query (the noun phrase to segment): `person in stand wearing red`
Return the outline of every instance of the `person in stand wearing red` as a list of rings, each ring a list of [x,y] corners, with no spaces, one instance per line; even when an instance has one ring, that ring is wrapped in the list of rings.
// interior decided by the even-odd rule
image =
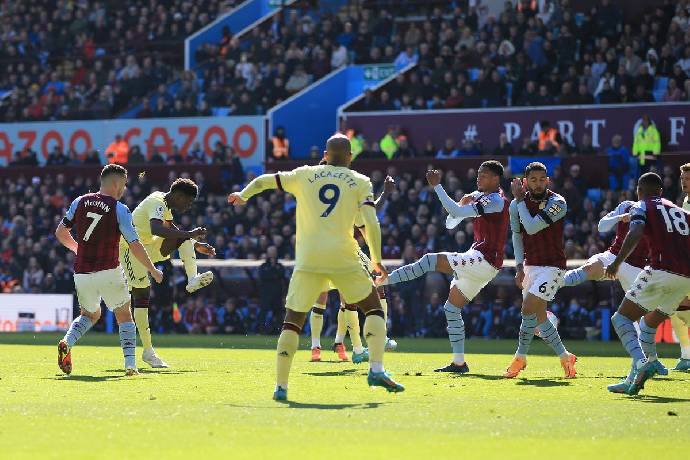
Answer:
[[[563,238],[564,218],[567,212],[567,205],[564,198],[548,189],[549,179],[545,165],[538,162],[532,162],[526,166],[524,181],[516,178],[511,184],[511,189],[515,198],[511,203],[509,208],[516,267],[516,284],[523,292],[522,317],[516,354],[503,376],[507,378],[515,378],[527,365],[527,355],[536,331],[560,358],[566,378],[575,378],[576,374],[575,364],[577,357],[566,349],[555,326],[547,317],[547,304],[554,300],[557,291],[562,286],[566,263]]]
[[[616,258],[606,269],[607,278],[615,278],[621,266],[644,238],[649,244],[649,264],[638,276],[612,319],[612,323],[622,343],[632,359],[633,382],[629,384],[624,381],[616,385],[623,387],[621,392],[635,396],[644,386],[645,382],[663,370],[657,358],[655,335],[658,326],[675,313],[681,302],[690,291],[690,214],[666,199],[661,198],[663,182],[659,175],[650,172],[642,175],[638,180],[637,191],[639,201],[630,210],[630,228]],[[639,320],[640,333],[634,328],[634,322]]]
[[[130,311],[130,298],[124,273],[119,261],[119,243],[121,235],[127,242],[132,253],[145,266],[159,284],[164,275],[154,267],[134,228],[128,207],[117,200],[123,196],[127,180],[127,170],[123,167],[112,163],[103,168],[100,179],[101,184],[99,192],[82,195],[74,200],[55,232],[57,239],[68,249],[75,253],[74,280],[80,307],[80,316],[75,319],[64,337],[58,344],[58,364],[63,373],[70,374],[72,370],[71,349],[80,338],[97,322],[101,315],[101,299],[114,314],[119,325],[120,339],[125,361],[126,376],[138,374],[135,359],[136,329]],[[73,227],[77,236],[76,241],[70,232]]]
[[[464,357],[465,327],[461,309],[472,300],[497,274],[502,267],[506,235],[509,222],[508,203],[500,187],[500,181],[505,170],[499,161],[492,160],[481,163],[477,176],[477,191],[464,196],[459,204],[449,197],[441,184],[441,171],[432,170],[427,172],[427,182],[433,187],[441,203],[449,214],[446,223],[447,228],[451,229],[457,226],[464,218],[474,218],[474,243],[468,251],[461,253],[456,252],[430,253],[424,255],[420,260],[394,270],[382,284],[394,284],[418,278],[430,271],[436,271],[454,276],[450,289],[449,296],[444,306],[444,311],[448,325],[447,329],[453,353],[453,361],[448,365],[434,371],[463,374],[470,371]]]

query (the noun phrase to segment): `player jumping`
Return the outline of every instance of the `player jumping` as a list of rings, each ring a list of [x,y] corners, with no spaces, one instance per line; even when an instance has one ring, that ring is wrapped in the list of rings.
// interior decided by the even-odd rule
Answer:
[[[58,343],[58,364],[63,373],[70,374],[72,370],[71,349],[75,344],[101,317],[101,298],[114,314],[119,326],[119,334],[125,362],[126,376],[138,374],[135,357],[136,331],[130,310],[130,298],[124,274],[118,258],[118,247],[121,234],[129,250],[144,268],[159,284],[163,278],[163,273],[154,267],[133,226],[131,214],[127,206],[117,201],[124,195],[127,179],[127,171],[122,166],[111,164],[104,167],[101,173],[99,192],[86,194],[75,199],[57,228],[55,234],[60,243],[76,254],[74,270],[74,280],[81,314],[72,323],[64,338]],[[75,241],[70,231],[74,227],[77,237]]]
[[[385,278],[387,273],[381,262],[381,233],[374,206],[371,182],[367,177],[349,169],[352,157],[349,139],[340,133],[328,138],[324,165],[299,167],[293,171],[262,175],[255,179],[240,192],[228,195],[228,202],[233,205],[242,205],[253,196],[265,190],[278,188],[294,195],[297,202],[296,264],[290,282],[286,303],[286,314],[277,348],[277,374],[274,400],[287,400],[288,378],[293,358],[298,346],[300,333],[312,304],[319,294],[327,290],[330,283],[340,292],[345,302],[357,305],[365,314],[364,332],[368,343],[370,356],[368,382],[369,386],[381,386],[392,392],[404,391],[404,387],[393,380],[385,370],[383,363],[386,334],[386,325],[377,290],[368,274],[363,270],[357,254],[358,245],[352,235],[352,230],[357,214],[361,213],[366,226],[365,230],[373,263],[380,276]]]
[[[663,182],[656,173],[644,173],[638,181],[637,192],[639,200],[630,210],[631,218],[629,231],[616,258],[606,269],[606,275],[613,280],[622,263],[632,252],[643,237],[649,242],[650,248],[649,258],[650,262],[638,276],[612,319],[613,326],[625,348],[632,358],[632,366],[635,372],[634,380],[624,392],[629,395],[637,395],[646,382],[661,370],[656,351],[656,329],[678,309],[680,303],[690,291],[690,215],[668,200],[661,198]],[[634,322],[639,320],[640,335],[635,328]]]
[[[522,317],[516,354],[503,376],[507,378],[515,378],[527,365],[526,358],[537,327],[539,331],[539,335],[554,351],[560,358],[566,378],[575,378],[576,374],[575,362],[578,358],[566,349],[555,326],[547,318],[547,304],[554,300],[556,293],[563,283],[563,276],[566,266],[563,238],[564,218],[568,208],[563,197],[548,189],[549,181],[545,164],[533,162],[526,166],[524,182],[516,177],[511,184],[511,189],[515,198],[510,205],[510,220],[516,265],[516,284],[523,292]]]
[[[211,256],[215,256],[214,247],[194,240],[206,236],[206,228],[196,228],[190,231],[180,230],[174,225],[172,211],[184,212],[190,208],[198,193],[198,188],[192,180],[180,178],[174,181],[167,193],[158,191],[152,193],[139,204],[132,213],[134,223],[142,243],[154,262],[165,261],[177,248],[188,278],[186,289],[190,294],[211,283],[213,279],[213,273],[209,271],[197,275],[196,251]],[[120,243],[120,261],[125,268],[134,306],[134,318],[144,347],[142,360],[154,368],[165,368],[169,367],[156,353],[153,347],[149,324],[148,309],[150,305],[150,284],[145,267],[135,259],[131,257],[130,250],[124,242]]]
[[[463,253],[427,253],[420,260],[394,270],[382,284],[394,284],[418,278],[431,271],[436,271],[454,276],[444,310],[448,325],[447,329],[453,353],[453,360],[449,365],[436,369],[435,372],[468,373],[469,369],[464,357],[465,327],[462,315],[462,308],[474,298],[496,275],[502,266],[507,227],[509,222],[508,203],[500,187],[500,180],[503,175],[503,166],[497,161],[492,160],[482,163],[478,171],[477,182],[477,191],[463,197],[459,205],[448,196],[441,184],[441,172],[434,170],[427,172],[427,181],[434,189],[444,207],[449,213],[446,226],[453,229],[463,218],[474,217],[474,243],[468,251]]]

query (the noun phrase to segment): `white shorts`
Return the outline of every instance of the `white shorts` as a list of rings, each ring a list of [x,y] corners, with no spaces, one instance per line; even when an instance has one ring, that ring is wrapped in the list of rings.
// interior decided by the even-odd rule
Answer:
[[[617,277],[624,291],[628,291],[639,273],[640,273],[642,269],[631,265],[624,261],[620,266],[618,272]],[[607,250],[603,253],[593,255],[587,262],[588,264],[593,263],[598,261],[602,263],[605,269],[615,260],[616,255]]]
[[[647,266],[640,273],[634,282],[631,288],[626,294],[626,298],[637,304],[642,308],[648,311],[658,311],[668,316],[673,315],[690,289],[690,278],[661,270],[657,270]]]
[[[101,300],[102,298],[108,309],[112,311],[126,304],[130,301],[130,296],[124,272],[121,266],[112,269],[100,271],[92,273],[78,274],[74,274],[74,280],[80,307],[92,313],[100,310]]]
[[[544,266],[525,266],[524,269],[525,274],[523,282],[523,300],[529,293],[548,302],[553,301],[558,290],[564,283],[564,270],[558,267]]]
[[[471,249],[463,253],[443,253],[447,258],[454,272],[454,278],[451,284],[451,288],[456,287],[469,302],[497,275],[498,270],[489,263],[481,252],[475,249]]]

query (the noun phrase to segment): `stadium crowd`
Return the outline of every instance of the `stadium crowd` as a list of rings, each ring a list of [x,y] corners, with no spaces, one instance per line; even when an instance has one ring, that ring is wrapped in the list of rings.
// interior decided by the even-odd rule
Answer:
[[[138,118],[211,115],[213,108],[225,108],[222,113],[249,115],[261,113],[347,63],[393,63],[399,68],[412,63],[418,66],[356,104],[355,110],[402,110],[567,104],[614,103],[687,100],[690,96],[690,58],[689,1],[669,1],[627,21],[615,2],[601,0],[589,11],[580,11],[568,0],[507,2],[498,18],[490,17],[484,8],[466,7],[465,2],[433,1],[422,4],[396,1],[351,1],[336,14],[321,10],[309,2],[302,2],[238,37],[228,28],[219,43],[208,43],[197,50],[198,68],[185,72],[180,61],[182,40],[240,1],[205,0],[201,2],[132,0],[126,10],[115,8],[116,2],[5,2],[0,5],[1,28],[0,62],[6,70],[0,77],[0,121],[60,120],[113,117],[134,106]]]
[[[166,282],[154,287],[152,327],[158,331],[245,333],[274,333],[280,320],[289,272],[276,259],[294,259],[294,214],[296,203],[290,195],[276,191],[262,195],[245,207],[234,209],[226,205],[226,192],[238,189],[253,177],[251,172],[245,173],[230,147],[217,145],[215,163],[221,168],[223,180],[222,189],[209,189],[201,172],[192,176],[202,190],[193,210],[179,217],[181,227],[203,226],[209,228],[209,242],[216,247],[219,259],[248,259],[266,262],[258,269],[220,268],[217,282],[192,297],[186,297],[184,275],[165,262]],[[3,292],[73,292],[72,271],[73,256],[55,241],[53,231],[73,198],[96,188],[95,176],[66,181],[64,175],[45,175],[43,179],[19,176],[3,179],[0,206],[2,245],[0,252],[0,284]],[[380,213],[384,257],[409,262],[430,251],[465,250],[471,245],[473,228],[470,221],[451,231],[445,229],[444,211],[421,174],[399,173],[393,162],[387,171],[374,171],[370,177],[378,193],[386,174],[396,178],[397,186]],[[551,174],[554,189],[563,195],[569,204],[565,227],[566,253],[569,259],[581,259],[604,250],[612,235],[598,236],[596,225],[598,219],[624,199],[633,199],[632,188],[591,193],[576,164],[565,170],[557,167]],[[390,292],[391,326],[395,335],[443,335],[442,300],[446,294],[447,284],[440,276],[401,285]],[[519,324],[519,293],[508,276],[503,282],[491,286],[467,308],[469,329],[474,335],[487,336],[512,335],[506,330]],[[553,311],[567,309],[572,335],[584,336],[586,328],[595,328],[599,319],[598,306],[611,306],[610,285],[604,282],[604,295],[583,295],[583,289],[566,289],[558,298]],[[471,169],[465,172],[446,171],[443,182],[450,195],[458,198],[475,188],[476,171]],[[154,189],[167,189],[168,183],[152,184],[145,175],[132,178],[123,201],[132,209]],[[675,172],[668,167],[663,170],[666,197],[675,201],[679,193]],[[502,189],[509,191],[510,170],[506,169]],[[332,310],[326,317],[327,328],[334,320]],[[172,314],[173,305],[179,306],[179,316]],[[512,257],[509,238],[507,256]],[[602,288],[589,287],[600,293]],[[169,182],[176,178],[171,172]]]

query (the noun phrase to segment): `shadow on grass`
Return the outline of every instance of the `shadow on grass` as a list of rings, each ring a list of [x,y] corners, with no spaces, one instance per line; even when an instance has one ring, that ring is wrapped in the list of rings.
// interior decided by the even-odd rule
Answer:
[[[645,403],[651,403],[660,404],[686,402],[690,402],[690,398],[682,398],[672,397],[643,394],[629,399],[633,399]]]
[[[362,410],[375,409],[383,405],[390,404],[385,402],[353,403],[335,403],[331,404],[323,403],[308,403],[293,401],[280,401],[272,406],[252,406],[232,404],[227,404],[225,406],[241,408],[264,409],[287,407],[293,409],[305,409],[328,410],[334,410],[351,409]]]
[[[501,375],[489,374],[467,373],[469,374],[450,374],[455,378],[473,378],[492,381],[499,380],[505,380]]]
[[[175,375],[179,375],[189,373],[196,373],[200,371],[196,370],[191,370],[169,369],[158,369],[138,368],[139,374],[150,374],[157,375],[155,374]],[[109,369],[104,372],[113,373],[121,373],[124,371],[121,369]]]
[[[115,380],[119,380],[127,378],[132,378],[126,376],[123,374],[118,376],[100,376],[78,375],[57,375],[54,377],[42,377],[43,380],[70,381],[74,381],[96,383]]]
[[[322,377],[335,377],[339,376],[352,375],[357,373],[359,371],[356,369],[343,369],[345,370],[337,371],[313,372],[305,372],[301,374],[306,375]],[[367,374],[362,374],[365,375]]]
[[[538,379],[528,379],[524,378],[517,382],[517,385],[523,385],[541,387],[553,387],[568,386],[572,384],[568,381],[562,380],[556,380],[548,378]]]

